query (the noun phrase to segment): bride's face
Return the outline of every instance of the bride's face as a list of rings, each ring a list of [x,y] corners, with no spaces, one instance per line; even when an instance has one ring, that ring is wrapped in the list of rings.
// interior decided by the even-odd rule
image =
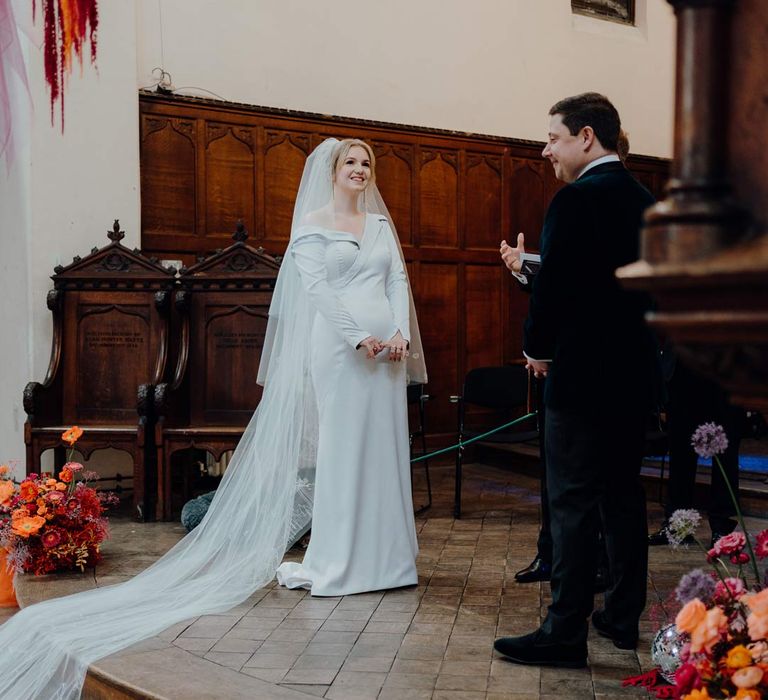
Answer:
[[[360,193],[367,187],[371,177],[371,163],[367,152],[363,147],[355,145],[351,147],[345,158],[338,162],[334,184],[336,188],[352,193]]]

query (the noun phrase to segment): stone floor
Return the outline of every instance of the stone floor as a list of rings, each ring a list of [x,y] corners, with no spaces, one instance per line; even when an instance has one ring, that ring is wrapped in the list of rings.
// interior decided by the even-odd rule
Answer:
[[[268,587],[228,613],[184,621],[151,640],[96,663],[95,673],[137,690],[134,697],[198,700],[205,698],[304,698],[312,696],[343,700],[409,700],[507,700],[648,697],[643,690],[621,687],[621,678],[649,669],[649,641],[672,609],[667,600],[681,574],[693,566],[706,566],[702,554],[693,550],[674,552],[665,547],[652,549],[648,587],[649,599],[637,652],[621,651],[591,632],[589,669],[570,670],[523,667],[508,663],[491,649],[494,637],[527,632],[537,626],[549,600],[548,584],[518,585],[513,580],[514,572],[526,565],[534,553],[538,522],[537,480],[490,466],[470,465],[465,472],[465,517],[456,521],[450,516],[452,468],[434,466],[435,505],[417,519],[420,581],[418,587],[335,598],[313,598],[305,592]],[[18,585],[22,604],[120,580],[146,566],[180,536],[180,527],[172,524],[141,525],[115,520],[113,538],[106,550],[105,564],[90,575],[26,578]],[[660,509],[650,504],[652,525],[659,522]],[[425,500],[417,479],[416,504]],[[294,550],[287,557],[299,560],[302,551]],[[765,527],[765,521],[754,521],[752,527]]]

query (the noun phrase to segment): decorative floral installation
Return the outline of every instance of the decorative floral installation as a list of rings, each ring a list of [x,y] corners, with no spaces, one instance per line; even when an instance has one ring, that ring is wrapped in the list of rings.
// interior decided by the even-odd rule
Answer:
[[[692,437],[692,445],[699,456],[711,458],[723,474],[736,510],[741,530],[722,537],[708,550],[701,545],[713,570],[710,575],[697,568],[682,577],[676,590],[676,599],[683,605],[675,619],[676,630],[686,636],[687,641],[680,656],[681,664],[675,672],[674,696],[683,700],[705,700],[719,698],[732,698],[736,700],[757,700],[768,697],[768,589],[764,589],[764,576],[760,576],[759,561],[768,557],[768,529],[757,534],[754,547],[744,524],[742,513],[718,456],[728,448],[728,441],[722,426],[707,422],[697,428]],[[687,538],[693,537],[701,519],[696,511],[676,511],[670,520],[667,532],[672,546],[677,546]]]
[[[108,507],[119,502],[115,494],[98,492],[87,484],[99,476],[94,472],[85,472],[81,463],[71,462],[75,444],[84,432],[75,426],[62,433],[62,440],[70,445],[68,461],[61,469],[57,478],[50,474],[30,474],[17,486],[7,476],[10,468],[6,465],[0,465],[0,545],[6,549],[8,566],[17,572],[28,572],[40,575],[62,570],[81,569],[95,565],[101,560],[100,545],[109,535],[108,522],[104,514]]]
[[[71,73],[75,57],[77,57],[82,71],[86,41],[90,42],[90,62],[94,65],[96,61],[97,45],[98,11],[97,0],[40,0],[44,26],[44,56],[45,78],[49,88],[51,107],[51,120],[53,124],[55,103],[60,100],[61,120],[61,129],[64,130],[64,91],[66,80]],[[37,0],[33,0],[33,18],[37,13]]]

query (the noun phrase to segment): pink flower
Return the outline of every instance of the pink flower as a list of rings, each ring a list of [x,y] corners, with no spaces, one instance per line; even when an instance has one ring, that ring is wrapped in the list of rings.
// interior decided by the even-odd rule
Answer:
[[[763,558],[768,557],[768,529],[762,531],[757,535],[756,540],[755,553],[758,558]]]
[[[743,552],[731,555],[730,559],[731,563],[737,565],[741,565],[745,564],[749,562],[749,555]]]
[[[83,470],[84,468],[82,464],[75,462],[67,462],[63,467],[63,469],[69,469],[72,473],[77,472]]]
[[[714,545],[713,550],[719,555],[725,554],[727,555],[740,552],[746,546],[746,538],[743,532],[733,532],[720,538]]]
[[[741,596],[746,593],[746,587],[741,578],[731,577],[725,579],[725,583],[718,581],[715,586],[715,597],[722,600],[733,598],[737,599]]]

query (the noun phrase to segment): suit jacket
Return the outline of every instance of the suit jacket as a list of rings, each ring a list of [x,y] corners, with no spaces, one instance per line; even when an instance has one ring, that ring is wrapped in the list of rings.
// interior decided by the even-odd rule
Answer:
[[[577,180],[558,191],[547,210],[541,238],[542,265],[533,281],[529,310],[524,330],[524,351],[532,359],[552,359],[545,391],[545,406],[558,409],[609,408],[613,405],[644,407],[654,400],[658,383],[655,339],[644,321],[644,314],[650,307],[650,298],[645,294],[624,290],[615,277],[616,268],[637,260],[643,211],[654,202],[653,197],[619,162],[610,162],[593,167]]]

